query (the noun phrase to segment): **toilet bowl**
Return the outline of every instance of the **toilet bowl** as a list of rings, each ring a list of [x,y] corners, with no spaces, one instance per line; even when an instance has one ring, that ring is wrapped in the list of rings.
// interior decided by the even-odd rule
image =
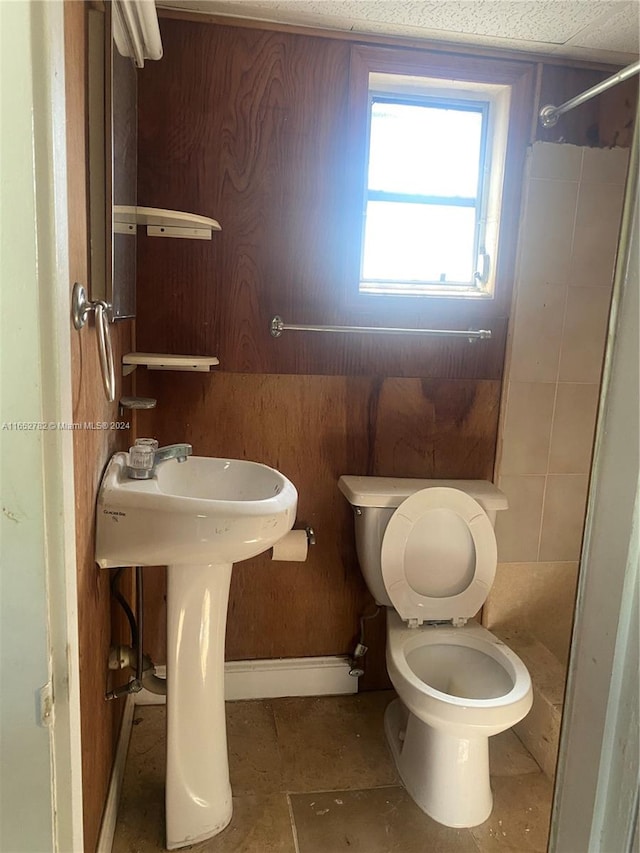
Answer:
[[[497,552],[493,525],[496,511],[506,508],[506,497],[490,483],[479,481],[425,481],[388,478],[342,477],[338,486],[355,508],[357,551],[363,575],[377,603],[387,607],[387,669],[399,699],[391,703],[385,714],[385,732],[403,784],[419,807],[437,821],[451,827],[472,827],[487,820],[492,809],[487,738],[513,726],[527,714],[532,704],[531,679],[524,663],[501,641],[472,618],[482,606],[495,576]]]
[[[532,703],[530,676],[523,662],[492,633],[473,621],[460,627],[428,626],[409,629],[396,613],[390,610],[387,614],[387,668],[399,700],[409,713],[404,715],[392,702],[385,715],[385,729],[399,773],[407,790],[425,812],[443,824],[454,827],[475,826],[488,818],[493,808],[489,778],[488,738],[511,727],[528,713]]]

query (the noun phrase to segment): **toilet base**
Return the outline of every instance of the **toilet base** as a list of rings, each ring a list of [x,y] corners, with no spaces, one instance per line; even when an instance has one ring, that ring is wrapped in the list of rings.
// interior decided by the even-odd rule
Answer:
[[[489,775],[488,738],[459,738],[439,731],[421,721],[397,699],[388,706],[385,713],[385,732],[400,776],[409,794],[422,811],[443,825],[456,828],[472,827],[482,823],[490,816],[493,804]]]

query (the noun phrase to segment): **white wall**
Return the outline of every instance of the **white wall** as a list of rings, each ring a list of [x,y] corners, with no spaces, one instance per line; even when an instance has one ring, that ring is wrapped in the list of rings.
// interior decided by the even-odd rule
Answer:
[[[0,8],[0,112],[2,192],[0,196],[2,285],[0,296],[1,397],[0,401],[1,505],[0,670],[3,678],[0,694],[0,849],[10,851],[47,851],[53,849],[52,777],[50,732],[39,723],[39,689],[49,681],[47,613],[42,468],[43,432],[6,431],[4,423],[42,420],[39,356],[39,326],[36,230],[35,226],[34,157],[32,137],[31,15],[28,3],[1,3]]]
[[[15,853],[82,850],[78,660],[76,625],[71,432],[37,429],[11,429],[11,424],[71,421],[65,141],[64,136],[64,53],[62,4],[58,3],[0,3],[0,275],[0,833],[0,850]],[[41,693],[53,699],[53,712],[46,716]]]

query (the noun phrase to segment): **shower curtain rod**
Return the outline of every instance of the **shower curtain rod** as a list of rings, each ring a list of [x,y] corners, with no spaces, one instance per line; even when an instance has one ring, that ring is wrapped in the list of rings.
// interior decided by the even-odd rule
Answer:
[[[555,126],[560,116],[605,91],[615,85],[640,72],[640,61],[628,66],[612,76],[597,84],[591,88],[569,100],[559,106],[551,105],[547,105],[541,108],[539,114],[539,118],[541,125],[545,128],[549,128]]]
[[[441,337],[455,337],[466,338],[470,342],[480,339],[492,339],[492,330],[451,330],[412,328],[319,325],[286,324],[280,315],[275,315],[272,319],[270,325],[270,333],[272,337],[277,338],[281,337],[284,331],[301,331],[358,334],[411,335]]]

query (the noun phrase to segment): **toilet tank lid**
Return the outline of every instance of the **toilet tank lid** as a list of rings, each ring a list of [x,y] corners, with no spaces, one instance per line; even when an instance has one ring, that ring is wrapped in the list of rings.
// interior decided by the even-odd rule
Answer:
[[[483,480],[423,479],[342,475],[338,483],[339,489],[353,506],[366,507],[382,507],[395,508],[411,495],[425,488],[446,487],[460,490],[474,498],[487,511],[508,509],[508,501],[506,495],[491,482]]]

